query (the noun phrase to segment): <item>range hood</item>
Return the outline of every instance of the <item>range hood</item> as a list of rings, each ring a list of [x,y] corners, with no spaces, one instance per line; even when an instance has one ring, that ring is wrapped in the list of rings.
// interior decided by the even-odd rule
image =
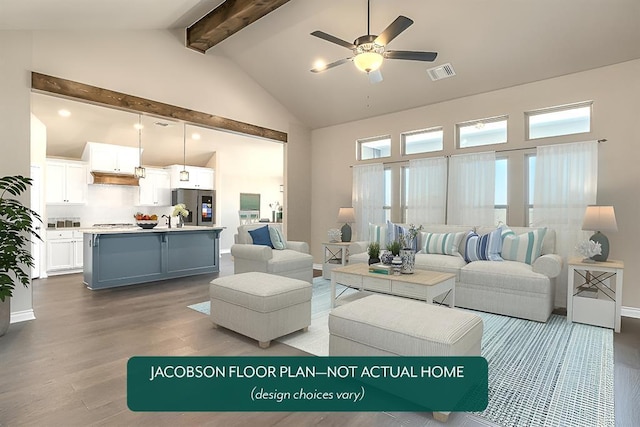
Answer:
[[[106,172],[96,171],[91,171],[91,175],[93,176],[93,184],[121,185],[130,186],[139,186],[139,178],[132,174],[123,174]]]

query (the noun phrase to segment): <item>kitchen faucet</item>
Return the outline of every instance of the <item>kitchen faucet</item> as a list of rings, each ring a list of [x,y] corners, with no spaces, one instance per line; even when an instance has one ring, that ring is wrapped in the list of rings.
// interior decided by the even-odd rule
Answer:
[[[168,228],[171,228],[171,221],[170,217],[166,215],[163,215],[160,217],[167,218],[167,224]]]

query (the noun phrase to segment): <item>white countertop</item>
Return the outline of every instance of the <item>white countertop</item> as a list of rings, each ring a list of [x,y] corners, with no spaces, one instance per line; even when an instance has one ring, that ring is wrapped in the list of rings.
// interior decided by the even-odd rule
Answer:
[[[166,226],[157,226],[151,229],[143,229],[139,227],[129,227],[113,228],[93,227],[76,229],[76,231],[80,231],[84,233],[95,234],[118,234],[141,233],[173,232],[198,231],[216,230],[221,231],[227,227],[193,226],[185,226],[178,228],[174,227],[170,228]]]

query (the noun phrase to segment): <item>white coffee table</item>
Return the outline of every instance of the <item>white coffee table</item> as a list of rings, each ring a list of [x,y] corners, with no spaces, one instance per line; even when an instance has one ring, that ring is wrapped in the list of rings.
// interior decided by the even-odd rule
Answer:
[[[434,298],[449,292],[451,296],[449,306],[454,308],[455,300],[455,274],[422,270],[414,270],[414,274],[389,275],[374,273],[369,273],[369,265],[361,263],[335,268],[331,271],[331,307],[335,308],[336,292],[336,283],[363,291],[371,291],[423,300],[429,303],[433,303]]]

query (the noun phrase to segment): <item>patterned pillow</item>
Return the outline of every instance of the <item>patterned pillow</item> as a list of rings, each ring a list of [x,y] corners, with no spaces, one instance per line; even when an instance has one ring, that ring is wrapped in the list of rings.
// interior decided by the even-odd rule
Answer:
[[[286,241],[280,229],[276,227],[269,227],[269,231],[271,243],[274,249],[278,250],[282,250],[286,249]]]
[[[430,254],[438,254],[460,256],[459,250],[459,246],[465,234],[464,232],[450,233],[426,233],[422,232],[422,240],[424,244],[422,249],[423,253]]]
[[[465,260],[469,262],[481,260],[496,261],[502,261],[500,254],[502,243],[501,235],[502,229],[499,228],[489,233],[481,236],[473,231],[470,231],[467,236],[467,240],[465,248]]]
[[[396,224],[392,223],[391,221],[387,221],[387,238],[386,242],[392,242],[400,239],[400,237],[404,235],[409,233],[409,228]],[[418,250],[417,246],[418,246],[417,238],[413,239],[412,248],[416,251]]]
[[[378,242],[381,248],[386,248],[386,229],[385,225],[380,225],[369,223],[369,235],[368,242]]]
[[[517,236],[511,229],[505,227],[502,232],[502,247],[501,254],[503,259],[508,260],[523,262],[531,265],[541,254],[542,245],[546,232],[547,228],[541,228]]]

